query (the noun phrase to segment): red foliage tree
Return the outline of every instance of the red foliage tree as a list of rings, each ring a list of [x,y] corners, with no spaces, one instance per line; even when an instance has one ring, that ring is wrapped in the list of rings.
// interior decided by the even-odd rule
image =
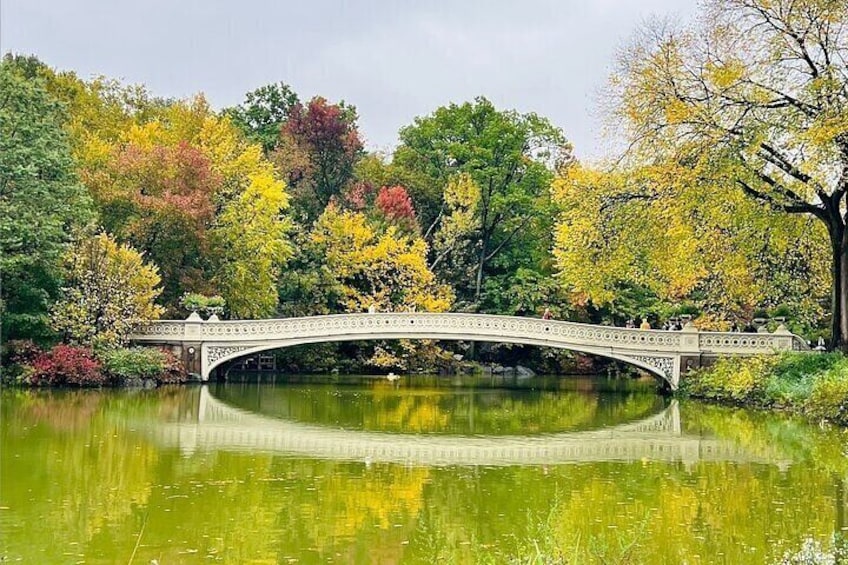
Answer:
[[[321,212],[333,196],[339,195],[352,178],[354,165],[364,148],[356,126],[356,114],[354,109],[343,104],[329,104],[323,97],[314,97],[305,108],[300,103],[292,107],[288,117],[281,129],[277,158],[274,159],[289,179],[295,200],[294,204],[302,209],[313,219]],[[305,162],[297,156],[305,156]]]
[[[382,187],[377,196],[375,203],[378,210],[391,222],[407,228],[411,228],[416,225],[416,215],[413,203],[406,189],[402,186],[393,186],[391,187]]]
[[[373,203],[375,188],[369,181],[358,181],[348,186],[342,195],[342,202],[349,208],[355,211],[362,211],[369,207]]]
[[[122,148],[110,166],[107,178],[98,183],[95,192],[101,203],[101,216],[107,231],[115,235],[119,241],[129,243],[159,267],[163,285],[162,299],[167,304],[172,304],[187,290],[200,290],[204,280],[202,259],[206,251],[208,229],[212,223],[215,212],[214,196],[221,190],[222,179],[212,168],[209,159],[198,149],[185,142],[172,146],[155,145],[148,147],[131,144]]]

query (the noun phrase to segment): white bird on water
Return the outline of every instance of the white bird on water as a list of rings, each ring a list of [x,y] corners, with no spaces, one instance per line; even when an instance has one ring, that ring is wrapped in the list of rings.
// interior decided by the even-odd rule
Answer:
[[[400,377],[394,373],[392,372],[390,372],[386,377],[390,382],[394,382],[398,380],[399,380]]]

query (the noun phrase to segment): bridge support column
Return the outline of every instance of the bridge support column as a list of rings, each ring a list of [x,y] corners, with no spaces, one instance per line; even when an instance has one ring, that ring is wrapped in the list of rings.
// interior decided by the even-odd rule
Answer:
[[[201,342],[190,342],[183,344],[181,358],[183,366],[187,373],[198,376],[202,375],[201,360]]]
[[[681,376],[685,374],[689,369],[701,367],[701,355],[699,339],[699,329],[689,320],[682,329],[681,334],[680,350],[672,381],[672,385],[675,390],[679,387]]]

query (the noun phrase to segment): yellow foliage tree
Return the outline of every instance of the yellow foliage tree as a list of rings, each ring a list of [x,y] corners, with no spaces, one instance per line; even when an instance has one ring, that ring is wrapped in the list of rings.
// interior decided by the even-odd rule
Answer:
[[[764,210],[729,183],[706,179],[698,167],[687,167],[670,162],[625,170],[605,171],[575,165],[554,183],[554,197],[562,212],[556,227],[554,253],[560,279],[574,294],[575,301],[614,306],[622,288],[628,286],[644,288],[669,304],[694,301],[707,315],[708,324],[720,327],[728,320],[750,314],[754,308],[792,303],[802,320],[811,322],[821,315],[820,300],[827,283],[826,241],[820,228],[811,221],[800,217],[787,218]]]
[[[848,232],[846,210],[848,203],[848,67],[844,58],[848,45],[848,11],[843,0],[705,0],[697,26],[680,27],[664,22],[650,22],[643,26],[630,46],[622,50],[609,91],[617,130],[627,134],[631,161],[646,164],[672,161],[700,171],[705,189],[720,188],[718,195],[727,195],[730,185],[759,205],[762,215],[772,222],[769,226],[779,230],[783,224],[801,226],[791,216],[804,216],[819,224],[803,247],[814,254],[821,251],[820,239],[830,247],[823,253],[830,259],[831,318],[832,346],[848,352]],[[808,264],[818,262],[818,257],[806,255]],[[765,240],[771,232],[758,230]]]
[[[105,233],[82,240],[70,250],[66,258],[68,287],[64,288],[63,296],[54,306],[52,313],[53,328],[71,341],[79,344],[110,346],[124,345],[132,329],[139,323],[159,318],[163,310],[153,302],[162,290],[158,288],[160,280],[157,268],[144,262],[141,254],[130,246],[118,244]]]
[[[277,300],[276,278],[291,253],[287,221],[282,214],[289,204],[284,185],[258,145],[247,142],[228,117],[215,115],[202,95],[189,100],[174,102],[147,113],[128,114],[123,122],[115,118],[115,128],[93,128],[79,138],[82,176],[101,208],[103,222],[119,235],[155,257],[166,276],[167,299],[172,303],[186,291],[218,292],[226,299],[231,317],[241,318],[270,316],[276,312]],[[83,117],[98,109],[88,107]]]
[[[449,310],[453,297],[450,288],[437,282],[426,262],[427,247],[423,239],[402,234],[393,226],[389,226],[384,233],[378,233],[369,223],[363,213],[341,211],[331,204],[318,219],[311,237],[312,243],[325,254],[327,266],[343,287],[343,306],[347,312],[360,312],[368,310],[372,305],[382,311],[424,311],[439,312]]]

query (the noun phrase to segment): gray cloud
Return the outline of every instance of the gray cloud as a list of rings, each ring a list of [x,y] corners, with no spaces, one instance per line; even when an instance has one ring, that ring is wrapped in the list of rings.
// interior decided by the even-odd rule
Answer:
[[[580,156],[596,157],[604,152],[594,98],[609,74],[616,48],[627,41],[637,24],[652,14],[692,17],[697,0],[525,0],[413,1],[388,0],[281,2],[202,0],[127,2],[103,0],[2,0],[0,7],[0,49],[35,54],[54,67],[74,70],[83,78],[101,74],[147,85],[155,95],[181,98],[202,91],[216,108],[240,103],[245,92],[270,82],[285,81],[305,98],[320,94],[331,100],[343,99],[358,106],[361,130],[370,147],[389,149],[395,144],[399,128],[449,102],[460,102],[484,94],[500,107],[537,112],[563,128]]]

